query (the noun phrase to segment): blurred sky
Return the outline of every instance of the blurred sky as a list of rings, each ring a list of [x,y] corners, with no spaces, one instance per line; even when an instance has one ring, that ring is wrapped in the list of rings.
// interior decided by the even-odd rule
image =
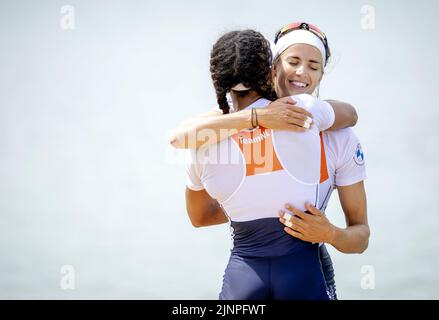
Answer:
[[[209,72],[210,47],[221,34],[234,29],[253,28],[272,38],[277,29],[291,21],[306,20],[318,25],[328,36],[333,58],[321,85],[320,97],[349,101],[356,107],[360,118],[355,130],[364,147],[368,177],[366,183],[371,234],[369,249],[363,255],[344,255],[331,248],[339,299],[439,299],[439,253],[437,197],[439,143],[437,85],[439,48],[437,37],[439,3],[435,1],[311,1],[230,1],[96,1],[0,1],[0,299],[217,299],[231,243],[228,225],[194,229],[188,220],[184,202],[184,152],[173,151],[166,143],[170,129],[183,119],[216,107]],[[335,192],[326,213],[337,226],[344,226],[344,218]],[[75,290],[63,289],[61,267],[72,266],[75,272]],[[363,266],[371,266],[375,273],[375,289],[361,288]],[[71,30],[62,28],[65,4],[74,8],[75,28]],[[375,28],[364,29],[364,6],[372,6],[375,14]]]

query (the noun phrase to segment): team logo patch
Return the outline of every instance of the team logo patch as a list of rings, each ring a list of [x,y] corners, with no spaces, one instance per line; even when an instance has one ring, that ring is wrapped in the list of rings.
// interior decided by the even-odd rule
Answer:
[[[359,165],[364,165],[364,154],[360,143],[358,143],[356,149],[355,153],[353,158],[356,164]]]

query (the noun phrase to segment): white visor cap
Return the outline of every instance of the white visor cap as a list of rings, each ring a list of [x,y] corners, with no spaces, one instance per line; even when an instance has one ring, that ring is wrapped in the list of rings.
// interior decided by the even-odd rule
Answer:
[[[242,83],[238,83],[238,84],[231,88],[231,90],[238,91],[244,91],[249,90],[251,89],[247,87]]]
[[[287,49],[291,46],[295,44],[307,44],[316,47],[320,52],[322,57],[323,65],[324,67],[326,63],[326,50],[324,45],[321,39],[316,35],[309,31],[305,30],[295,30],[288,33],[280,38],[275,46],[274,59],[276,59]]]

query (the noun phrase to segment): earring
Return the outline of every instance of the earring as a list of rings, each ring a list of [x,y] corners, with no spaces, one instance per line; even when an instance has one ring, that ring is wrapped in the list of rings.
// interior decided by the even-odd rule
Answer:
[[[319,95],[320,83],[319,85],[315,90],[314,92],[317,99],[319,99]]]

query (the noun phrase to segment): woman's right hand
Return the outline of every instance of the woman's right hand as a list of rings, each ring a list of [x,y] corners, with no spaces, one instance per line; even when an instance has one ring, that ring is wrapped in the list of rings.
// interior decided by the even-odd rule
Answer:
[[[312,114],[302,108],[295,105],[297,103],[290,97],[283,97],[272,102],[265,108],[257,109],[258,124],[263,127],[276,130],[288,130],[298,132],[303,132],[307,130],[305,123],[308,117],[312,119]]]

